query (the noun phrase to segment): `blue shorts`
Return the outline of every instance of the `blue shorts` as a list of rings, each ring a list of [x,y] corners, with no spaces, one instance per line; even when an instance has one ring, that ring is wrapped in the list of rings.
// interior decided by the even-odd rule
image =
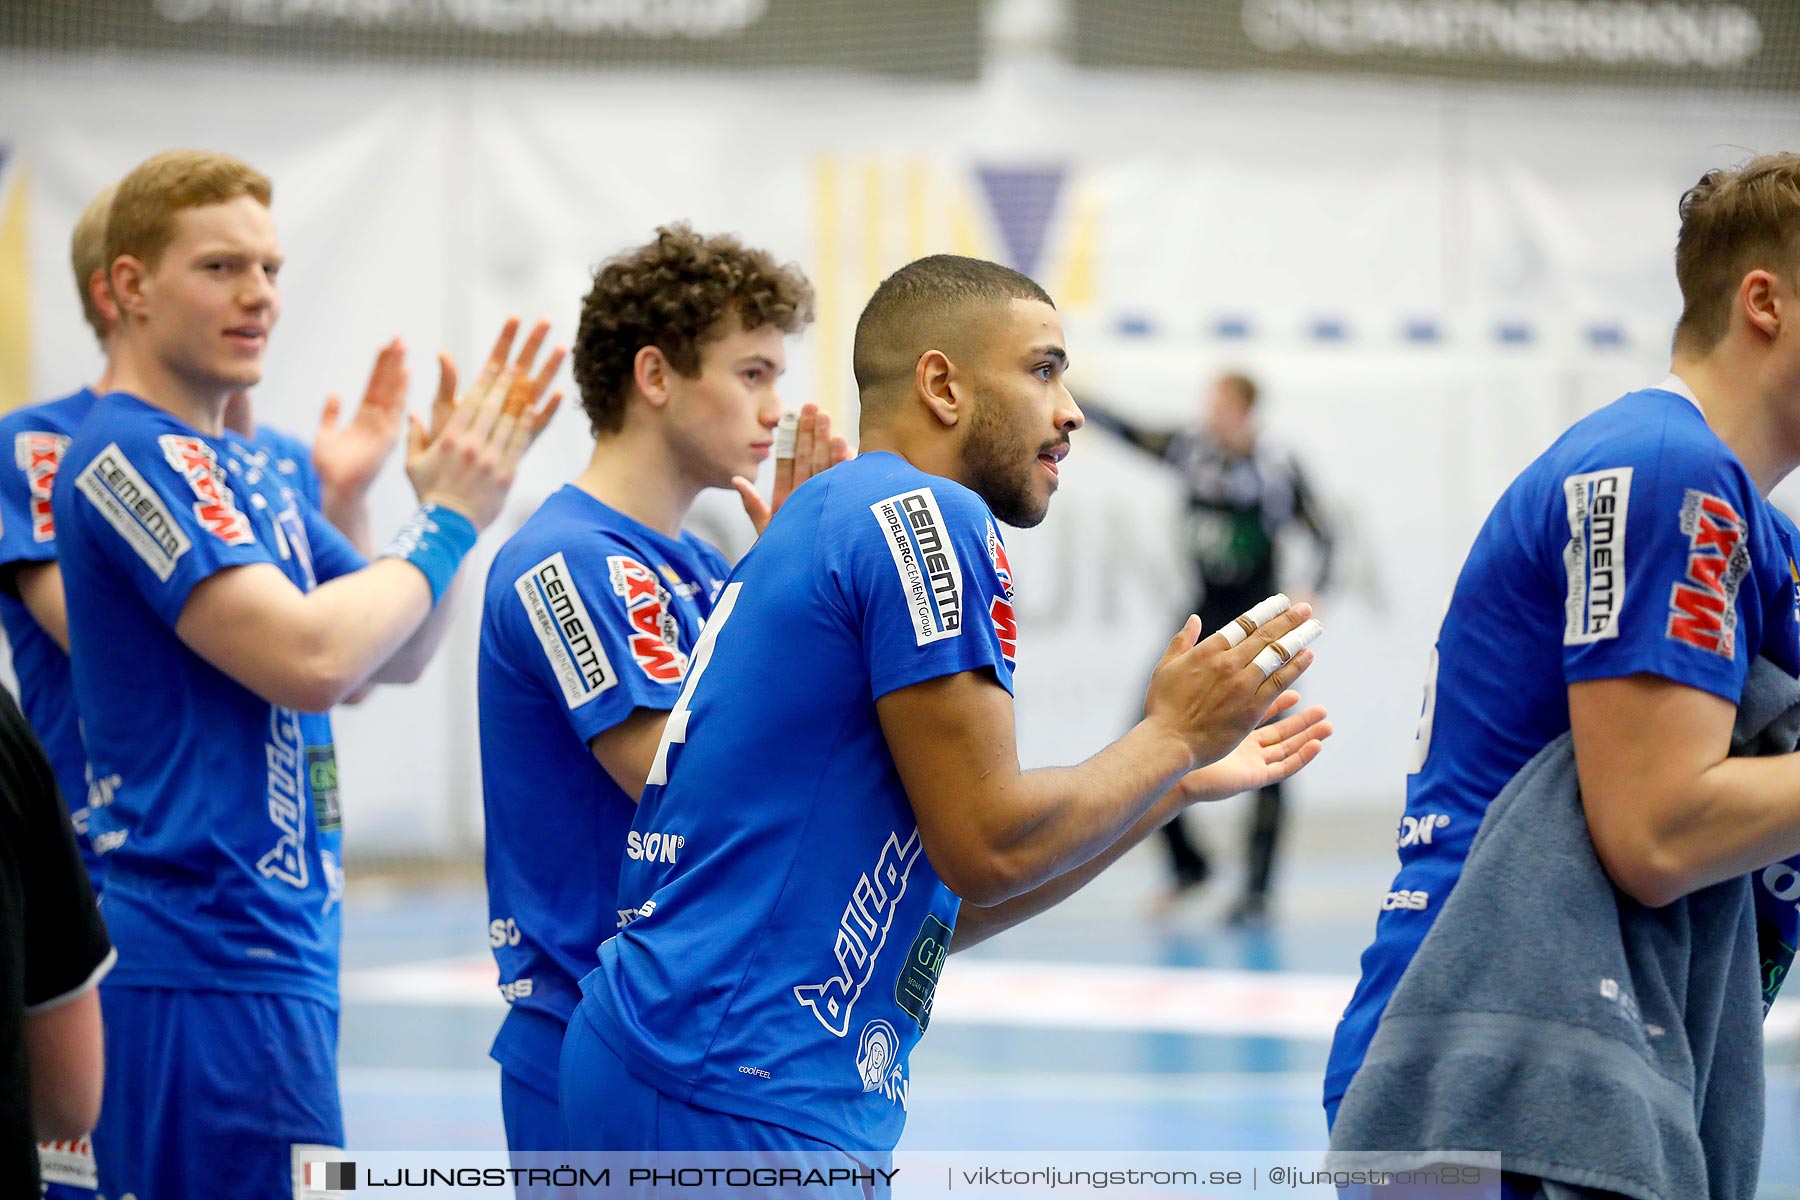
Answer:
[[[515,1007],[508,1011],[489,1054],[502,1068],[501,1096],[508,1148],[515,1156],[522,1152],[555,1152],[563,1149],[563,1126],[559,1103],[559,1062],[567,1023],[549,1012]]]
[[[294,1193],[294,1145],[343,1146],[343,1124],[336,1072],[338,1012],[319,1001],[299,997],[223,991],[191,991],[103,984],[101,990],[106,1067],[100,1123],[93,1137],[102,1195],[147,1200],[184,1200],[196,1196],[291,1197]]]
[[[568,1149],[581,1151],[670,1153],[670,1167],[687,1152],[718,1152],[739,1155],[773,1155],[775,1164],[825,1170],[836,1168],[868,1172],[871,1167],[888,1168],[892,1155],[873,1152],[853,1154],[782,1126],[690,1105],[661,1092],[633,1076],[580,1007],[571,1020],[562,1055],[561,1099]],[[849,1185],[805,1191],[812,1196],[886,1196],[886,1186]]]

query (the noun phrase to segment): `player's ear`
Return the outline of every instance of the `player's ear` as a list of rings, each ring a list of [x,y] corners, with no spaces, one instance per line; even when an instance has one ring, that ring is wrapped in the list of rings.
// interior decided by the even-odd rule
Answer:
[[[966,406],[962,388],[953,363],[942,351],[928,349],[919,359],[915,367],[916,394],[935,418],[947,428],[957,425]]]
[[[636,387],[653,408],[662,408],[669,400],[669,378],[672,368],[663,352],[656,346],[645,346],[638,349],[633,362],[633,376]]]
[[[112,295],[122,315],[143,315],[147,306],[146,284],[149,273],[141,261],[132,255],[121,255],[111,265],[109,277]]]
[[[1792,306],[1786,304],[1773,274],[1766,270],[1758,269],[1747,273],[1740,282],[1738,294],[1738,306],[1751,326],[1767,338],[1776,337],[1785,316],[1791,322],[1800,322],[1800,312],[1792,311]]]

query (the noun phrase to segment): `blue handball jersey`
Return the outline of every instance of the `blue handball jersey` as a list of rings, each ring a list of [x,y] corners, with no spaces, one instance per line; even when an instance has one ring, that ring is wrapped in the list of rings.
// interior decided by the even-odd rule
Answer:
[[[627,840],[636,804],[596,762],[588,743],[638,709],[669,710],[679,695],[690,657],[729,567],[716,549],[689,533],[672,540],[570,484],[548,498],[501,550],[488,574],[480,638],[479,699],[491,946],[499,966],[501,993],[518,1011],[546,1014],[554,1023],[508,1020],[494,1048],[495,1059],[551,1096],[556,1094],[562,1031],[580,998],[578,980],[595,966],[595,949],[620,923],[616,893],[620,861],[647,853],[642,840]]]
[[[654,852],[624,861],[619,905],[634,910],[630,922],[600,949],[600,968],[583,980],[584,1007],[632,1073],[683,1102],[776,1124],[850,1150],[890,1150],[902,1133],[908,1089],[907,1057],[926,1026],[959,905],[926,859],[911,807],[884,739],[875,701],[908,685],[963,671],[986,671],[1011,691],[1014,638],[1010,571],[989,510],[976,493],[886,453],[870,452],[799,487],[725,586],[698,646],[630,832]]]
[[[1800,586],[1794,526],[1761,496],[1733,452],[1714,434],[1679,379],[1630,394],[1575,424],[1510,486],[1487,519],[1463,567],[1437,639],[1397,843],[1401,868],[1382,901],[1375,940],[1362,958],[1362,978],[1335,1036],[1325,1082],[1326,1105],[1332,1112],[1362,1061],[1386,1004],[1452,888],[1489,804],[1538,751],[1570,729],[1567,689],[1571,683],[1649,673],[1738,702],[1751,660],[1764,655],[1790,673],[1800,673],[1796,625]],[[1791,947],[1798,885],[1778,920]]]
[[[84,388],[66,397],[17,410],[0,419],[0,566],[9,576],[20,567],[57,559],[56,532],[50,501],[52,485],[69,441],[96,401],[93,391]],[[85,756],[67,654],[42,628],[19,597],[15,583],[0,589],[0,618],[10,646],[24,714],[46,752],[76,831],[83,858],[96,892],[101,889],[100,860],[89,838]]]
[[[84,721],[92,779],[90,828],[108,875],[103,910],[120,955],[112,983],[175,988],[203,987],[307,996],[335,1005],[342,881],[336,764],[329,717],[272,705],[204,661],[176,637],[174,627],[194,586],[227,567],[271,562],[301,591],[364,566],[364,560],[268,462],[267,455],[231,433],[211,438],[128,393],[103,396],[69,445],[52,503],[69,612],[75,693]]]
[[[322,508],[321,484],[312,460],[311,448],[306,442],[281,430],[258,423],[249,440],[254,448],[267,454],[268,458],[265,468],[297,491],[316,509]]]

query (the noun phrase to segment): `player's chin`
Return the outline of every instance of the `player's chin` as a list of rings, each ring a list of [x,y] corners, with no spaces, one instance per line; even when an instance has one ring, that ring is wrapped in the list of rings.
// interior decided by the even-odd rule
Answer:
[[[253,358],[241,358],[218,365],[214,371],[210,372],[217,387],[221,390],[229,392],[245,391],[260,384],[264,375],[262,359],[260,355]]]

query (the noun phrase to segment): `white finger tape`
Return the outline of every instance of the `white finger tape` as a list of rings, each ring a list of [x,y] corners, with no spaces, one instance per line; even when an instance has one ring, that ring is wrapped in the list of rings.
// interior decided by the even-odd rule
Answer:
[[[1261,669],[1265,680],[1322,633],[1322,625],[1317,619],[1310,619],[1297,628],[1261,651],[1254,660],[1255,665]]]
[[[1223,627],[1221,631],[1230,647],[1236,647],[1258,627],[1291,607],[1291,602],[1285,594],[1278,593],[1260,602],[1251,609]]]
[[[778,459],[793,459],[795,454],[798,414],[792,411],[782,413],[777,427],[774,448],[774,456]]]

